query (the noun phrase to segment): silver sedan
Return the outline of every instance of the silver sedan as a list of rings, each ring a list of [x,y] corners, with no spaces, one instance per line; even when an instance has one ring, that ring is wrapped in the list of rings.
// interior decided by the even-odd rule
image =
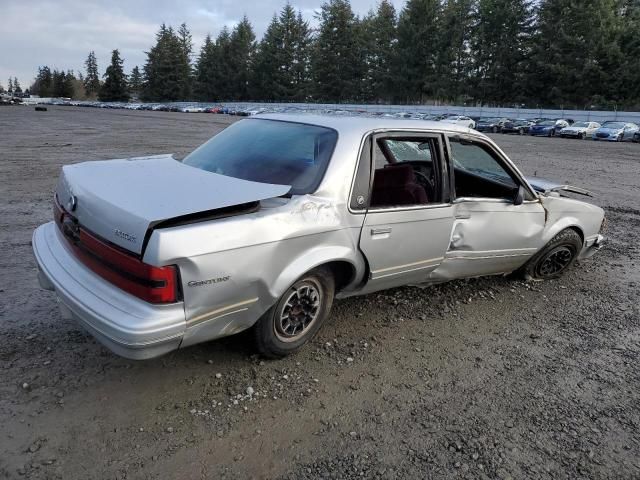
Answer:
[[[54,198],[54,220],[37,228],[32,239],[42,287],[57,291],[63,314],[75,319],[116,354],[135,359],[148,358],[252,328],[258,351],[275,358],[295,352],[313,337],[329,315],[333,300],[408,284],[435,283],[461,278],[519,272],[528,277],[545,280],[563,274],[577,259],[591,256],[602,244],[603,209],[565,196],[561,192],[588,193],[578,188],[523,176],[496,144],[479,132],[444,122],[284,114],[258,116],[237,122],[178,162],[169,155],[82,163],[63,167]]]

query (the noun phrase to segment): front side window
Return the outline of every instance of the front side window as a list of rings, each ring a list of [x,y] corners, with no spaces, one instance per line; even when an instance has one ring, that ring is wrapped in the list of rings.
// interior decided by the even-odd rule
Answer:
[[[505,199],[513,200],[520,185],[513,176],[502,164],[495,154],[484,144],[453,138],[449,138],[453,166],[456,197],[475,197]]]
[[[188,165],[219,174],[256,182],[278,184],[291,186],[290,194],[295,195],[313,193],[321,181],[334,149],[338,136],[335,130],[323,127],[298,123],[256,119],[246,119],[231,125],[187,156],[183,162]]]

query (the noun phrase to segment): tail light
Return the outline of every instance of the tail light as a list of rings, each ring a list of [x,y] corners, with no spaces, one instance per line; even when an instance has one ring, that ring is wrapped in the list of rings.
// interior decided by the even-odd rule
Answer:
[[[132,254],[98,237],[79,225],[76,219],[63,208],[55,197],[54,206],[54,217],[56,223],[67,240],[77,258],[86,266],[103,278],[121,289],[147,302],[157,304],[172,303],[178,300],[177,266],[158,267],[146,264]]]

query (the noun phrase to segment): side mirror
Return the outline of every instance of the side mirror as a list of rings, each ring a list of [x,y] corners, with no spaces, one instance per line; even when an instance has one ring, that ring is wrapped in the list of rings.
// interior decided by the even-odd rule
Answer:
[[[524,186],[520,185],[515,196],[513,203],[516,206],[523,204],[525,193]]]

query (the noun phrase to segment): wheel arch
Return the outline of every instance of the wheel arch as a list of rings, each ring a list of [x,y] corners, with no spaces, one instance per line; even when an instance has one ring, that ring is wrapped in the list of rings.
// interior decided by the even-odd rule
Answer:
[[[331,270],[336,284],[336,293],[358,282],[359,278],[364,274],[366,268],[364,259],[353,248],[337,247],[321,247],[305,252],[288,264],[269,288],[272,298],[279,298],[289,286],[306,273],[316,268],[324,266]]]
[[[579,224],[578,219],[570,217],[566,217],[561,219],[552,225],[548,230],[545,236],[544,243],[541,248],[544,248],[556,235],[565,230],[570,229],[575,231],[580,237],[584,246],[585,234],[583,228]]]

